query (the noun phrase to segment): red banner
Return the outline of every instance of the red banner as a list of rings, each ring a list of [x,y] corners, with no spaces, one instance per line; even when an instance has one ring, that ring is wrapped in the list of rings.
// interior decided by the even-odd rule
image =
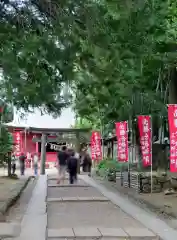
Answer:
[[[125,122],[118,122],[114,124],[116,124],[116,128],[117,144],[117,157],[118,161],[123,162],[128,162],[129,158],[128,143],[128,125],[127,121],[123,121]]]
[[[138,116],[138,125],[140,137],[140,142],[142,157],[142,162],[144,167],[150,166],[152,162],[152,137],[151,120],[151,116],[146,116],[140,115],[142,116]]]
[[[168,121],[169,125],[170,143],[170,171],[173,172],[177,172],[177,104],[171,104],[169,105],[168,106]]]
[[[92,160],[102,160],[102,156],[101,143],[101,136],[99,132],[98,131],[94,131],[92,134],[91,139],[91,150]]]
[[[20,155],[21,151],[21,142],[22,144],[21,133],[19,132],[14,132],[14,145],[15,143],[14,149],[15,147],[14,154],[18,157]]]

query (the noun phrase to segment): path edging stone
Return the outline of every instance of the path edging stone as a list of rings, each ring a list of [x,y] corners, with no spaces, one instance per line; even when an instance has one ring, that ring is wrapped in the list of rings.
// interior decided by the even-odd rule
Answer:
[[[48,184],[48,187],[53,188],[65,188],[78,187],[82,187],[80,188],[84,187],[88,187],[86,188],[92,187],[89,185],[84,184],[86,185],[83,184],[71,184],[73,185],[69,184],[61,184],[63,185],[57,184]]]
[[[58,198],[47,198],[47,202],[49,203],[56,202],[109,202],[110,200],[108,198],[104,197],[60,197]]]

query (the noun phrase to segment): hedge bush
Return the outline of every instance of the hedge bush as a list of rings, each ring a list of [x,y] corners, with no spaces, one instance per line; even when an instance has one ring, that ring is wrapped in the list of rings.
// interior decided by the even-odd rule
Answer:
[[[105,159],[103,160],[98,164],[97,168],[98,170],[103,169],[107,170],[109,169],[117,171],[125,170],[128,169],[128,164],[127,162],[123,163],[116,161],[118,160],[112,159]]]

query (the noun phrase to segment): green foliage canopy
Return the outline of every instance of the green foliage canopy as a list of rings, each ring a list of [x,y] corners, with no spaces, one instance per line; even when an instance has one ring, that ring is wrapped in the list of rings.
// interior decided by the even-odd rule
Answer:
[[[3,165],[6,163],[7,163],[8,159],[7,154],[11,152],[12,152],[13,148],[13,138],[12,134],[8,132],[8,130],[5,126],[1,126],[0,131],[0,164]]]
[[[148,112],[155,113],[162,109],[168,97],[168,86],[172,71],[176,66],[176,2],[172,0],[138,0],[134,1],[130,0],[107,1],[82,0],[74,1],[69,0],[61,1],[57,0],[45,1],[36,0],[26,1],[20,1],[2,0],[0,4],[1,31],[0,60],[3,76],[1,84],[5,98],[17,106],[29,110],[29,107],[41,107],[50,113],[58,113],[66,104],[62,95],[63,86],[67,83],[72,83],[74,94],[74,109],[80,117],[85,118],[97,125],[105,124],[112,125],[114,121],[126,119],[131,115]],[[136,105],[137,99],[141,99],[141,104]],[[135,96],[139,97],[133,101]]]
[[[68,104],[65,100],[62,94],[62,90],[66,83],[72,79],[72,63],[76,53],[71,49],[74,47],[69,44],[69,38],[65,39],[65,32],[61,31],[61,27],[56,20],[51,17],[48,11],[49,4],[43,5],[42,1],[19,1],[3,0],[0,4],[0,27],[1,31],[0,36],[1,40],[0,45],[0,63],[2,74],[1,89],[3,89],[1,96],[8,102],[13,102],[16,107],[28,110],[35,107],[40,107],[49,113],[55,113],[60,114],[60,110]]]
[[[80,72],[79,70],[76,83],[77,87],[76,95],[75,108],[79,115],[88,119],[103,117],[103,122],[111,123],[117,120],[128,120],[130,116],[134,117],[139,114],[161,114],[166,111],[165,104],[168,99],[168,89],[172,71],[176,68],[176,41],[177,33],[175,24],[177,13],[175,5],[175,1],[158,0],[140,1],[123,1],[94,1],[87,10],[86,23],[82,25],[82,35],[80,38],[80,42],[84,50],[81,55]]]

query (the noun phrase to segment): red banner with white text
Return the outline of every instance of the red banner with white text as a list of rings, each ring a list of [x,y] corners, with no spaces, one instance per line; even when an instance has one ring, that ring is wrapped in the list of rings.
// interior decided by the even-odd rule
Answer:
[[[14,152],[15,156],[19,157],[18,156],[20,155],[22,148],[22,141],[21,132],[14,132],[13,136],[14,138],[14,146],[15,144],[14,149],[15,147]]]
[[[119,122],[115,123],[116,127],[117,144],[117,157],[118,161],[123,162],[128,162],[129,158],[128,143],[128,122],[126,121],[122,122]]]
[[[138,116],[138,125],[140,137],[140,143],[142,158],[142,162],[144,167],[146,167],[151,166],[152,162],[152,137],[151,120],[151,116],[146,116],[140,115],[142,116]]]
[[[98,161],[102,160],[102,156],[101,141],[101,136],[100,132],[96,131],[94,131],[93,133],[92,131],[91,142],[91,152],[92,160],[96,160]]]
[[[168,120],[169,126],[170,144],[170,171],[173,172],[177,172],[177,104],[171,104],[169,105],[168,106]]]

